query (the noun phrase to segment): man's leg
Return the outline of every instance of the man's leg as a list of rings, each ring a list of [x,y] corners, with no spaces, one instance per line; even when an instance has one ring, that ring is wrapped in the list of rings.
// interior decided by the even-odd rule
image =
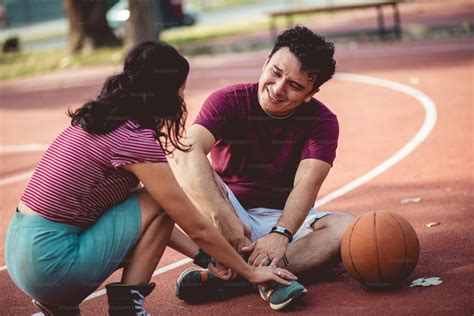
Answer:
[[[289,266],[285,266],[281,260],[278,265],[283,267],[294,273],[297,273],[321,268],[332,262],[338,256],[342,239],[348,227],[356,218],[348,213],[335,213],[316,220],[311,227],[313,231],[289,245],[286,255],[289,262]]]
[[[190,258],[194,259],[199,251],[199,246],[188,236],[184,233],[177,227],[175,226],[170,237],[169,241],[168,246],[177,251]]]
[[[337,213],[331,213],[321,218],[316,219],[311,226],[312,231],[290,244],[287,251],[286,255],[289,262],[288,266],[284,265],[282,260],[278,265],[285,268],[294,273],[320,268],[330,263],[336,258],[340,251],[340,247],[342,239],[348,227],[355,219],[353,215],[346,213],[339,212]],[[221,190],[225,192],[237,215],[242,222],[251,228],[252,232],[252,241],[260,238],[262,234],[266,234],[278,219],[280,215],[275,216],[271,216],[267,209],[265,219],[258,215],[254,216],[259,213],[259,208],[249,210],[245,210],[232,192],[222,181],[216,174],[215,176]]]

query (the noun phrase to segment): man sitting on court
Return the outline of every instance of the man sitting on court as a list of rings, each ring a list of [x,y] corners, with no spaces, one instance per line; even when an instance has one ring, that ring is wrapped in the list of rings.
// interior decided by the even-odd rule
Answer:
[[[354,218],[350,214],[324,212],[313,209],[318,192],[335,159],[339,130],[337,117],[326,106],[313,97],[318,91],[321,85],[332,77],[335,71],[334,45],[305,27],[297,26],[284,32],[278,37],[273,49],[264,63],[258,83],[236,84],[216,91],[205,101],[195,122],[188,132],[188,141],[194,148],[189,152],[177,152],[171,164],[179,183],[201,212],[205,214],[223,234],[232,246],[248,258],[248,262],[254,266],[271,264],[284,267],[295,273],[318,269],[333,261],[338,255],[343,234]],[[294,280],[290,286],[278,285],[271,288],[259,288],[261,296],[268,301],[273,309],[281,309],[306,292],[305,288]],[[196,296],[214,276],[210,272],[202,279],[203,272],[193,268],[185,271],[177,281],[177,294],[180,299],[191,300],[189,289],[196,289]],[[205,157],[210,151],[212,163]]]

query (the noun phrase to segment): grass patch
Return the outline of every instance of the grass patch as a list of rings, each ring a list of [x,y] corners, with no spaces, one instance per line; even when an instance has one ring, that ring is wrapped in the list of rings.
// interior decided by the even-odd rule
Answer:
[[[237,24],[222,25],[218,27],[212,25],[206,26],[197,26],[183,27],[166,30],[161,34],[161,39],[175,45],[182,45],[215,39],[234,35],[254,33],[256,31],[262,31],[267,30],[269,33],[270,21],[265,18],[257,21],[252,21],[252,23],[244,22]],[[295,24],[304,24],[316,20],[320,21],[325,18],[329,18],[328,13],[317,13],[301,16],[295,16],[293,20]],[[280,32],[287,28],[287,21],[282,18],[276,20],[276,26]]]
[[[189,7],[196,10],[203,11],[210,11],[217,10],[239,6],[243,5],[260,3],[265,0],[206,0],[188,0],[186,3],[186,7],[190,6]]]
[[[253,22],[252,25],[246,24],[226,25],[220,26],[217,28],[214,26],[188,27],[166,30],[161,35],[161,39],[171,44],[180,45],[201,42],[224,37],[235,35],[252,33],[257,30],[263,30],[268,28],[268,22],[264,21]]]
[[[60,30],[58,31],[54,31],[39,35],[28,35],[21,37],[20,36],[21,44],[43,41],[53,40],[67,36],[67,31]],[[0,35],[0,42],[4,41],[8,38],[15,37],[19,37],[19,36],[14,33],[8,33]]]
[[[122,48],[103,48],[88,54],[83,53],[67,56],[64,50],[60,49],[36,52],[25,52],[4,54],[0,54],[0,80],[4,80],[17,77],[22,77],[44,73],[55,70],[70,68],[79,68],[83,66],[121,63],[123,59],[124,55]]]

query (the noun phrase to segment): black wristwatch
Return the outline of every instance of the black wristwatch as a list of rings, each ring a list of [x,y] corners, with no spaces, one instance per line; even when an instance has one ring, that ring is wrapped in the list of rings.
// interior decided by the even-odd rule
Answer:
[[[293,235],[290,231],[285,228],[281,226],[274,226],[271,230],[270,234],[271,233],[277,233],[283,235],[287,237],[289,241],[289,243],[291,243],[293,239]]]

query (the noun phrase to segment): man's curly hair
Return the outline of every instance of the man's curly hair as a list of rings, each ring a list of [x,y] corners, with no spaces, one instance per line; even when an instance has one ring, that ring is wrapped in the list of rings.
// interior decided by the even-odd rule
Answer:
[[[316,34],[307,28],[302,26],[297,26],[281,33],[278,37],[270,55],[270,57],[282,47],[288,47],[291,52],[297,57],[301,65],[301,70],[306,72],[309,76],[314,76],[315,80],[313,84],[314,89],[316,89],[330,79],[331,79],[335,72],[336,61],[333,59],[334,53],[334,44],[323,37]]]

